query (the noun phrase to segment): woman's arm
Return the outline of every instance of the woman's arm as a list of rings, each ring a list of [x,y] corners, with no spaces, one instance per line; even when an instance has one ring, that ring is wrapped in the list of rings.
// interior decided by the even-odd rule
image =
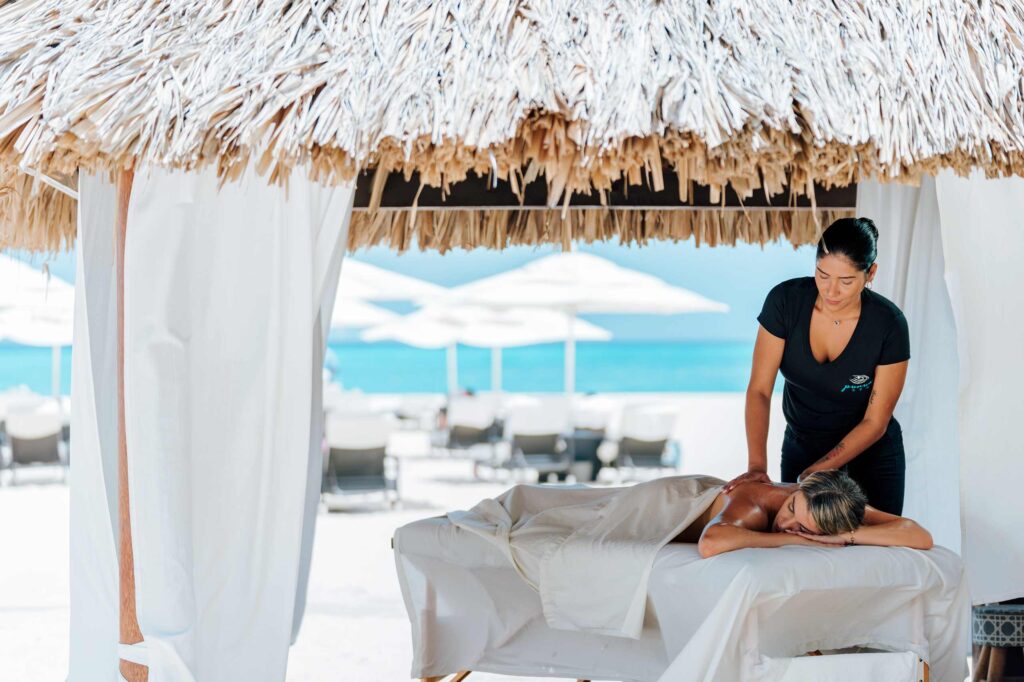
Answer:
[[[813,546],[822,544],[795,534],[769,532],[770,522],[768,513],[748,495],[741,490],[729,497],[720,512],[710,520],[703,530],[698,543],[698,552],[705,558],[733,550],[751,547],[769,548],[796,544]],[[746,484],[753,488],[757,484]]]
[[[796,533],[755,531],[747,528],[726,523],[718,523],[707,526],[698,543],[698,550],[702,558],[706,558],[719,554],[739,549],[755,547],[764,548],[771,548],[789,545],[821,546],[825,544],[838,544],[836,543],[823,543]]]
[[[877,441],[884,435],[904,386],[909,360],[888,365],[880,365],[876,367],[874,384],[864,418],[837,445],[814,464],[801,473],[799,480],[814,472],[842,467]]]
[[[864,522],[862,526],[854,531],[834,536],[823,536],[800,533],[801,537],[824,544],[849,545],[895,546],[926,550],[932,548],[933,542],[931,534],[913,520],[878,510],[868,506],[866,509]]]
[[[729,492],[741,483],[751,481],[770,481],[767,472],[767,438],[769,426],[771,397],[785,346],[785,340],[771,334],[763,326],[759,326],[753,354],[751,376],[746,393],[745,412],[745,422],[748,451],[748,471],[735,478],[725,486],[724,492]]]

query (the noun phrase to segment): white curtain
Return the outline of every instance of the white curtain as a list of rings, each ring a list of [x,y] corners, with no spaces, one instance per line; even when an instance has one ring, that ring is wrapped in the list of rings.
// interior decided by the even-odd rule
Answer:
[[[937,543],[958,552],[961,544],[959,509],[959,453],[956,424],[957,368],[956,330],[944,276],[944,262],[938,205],[934,178],[926,177],[919,188],[893,183],[863,182],[858,185],[857,215],[871,218],[879,229],[878,268],[873,289],[893,302],[905,313],[910,331],[911,355],[905,387],[895,411],[895,416],[902,426],[907,463],[904,515],[917,520],[930,530]]]
[[[936,179],[948,284],[957,328],[960,366],[959,419],[962,549],[974,604],[1024,597],[1024,494],[1020,491],[1024,472],[1024,451],[1020,435],[1024,406],[1021,389],[1024,384],[1024,321],[1024,297],[1021,293],[1021,260],[1024,255],[1024,179],[986,179],[978,173],[965,180],[945,172]]]
[[[118,609],[117,405],[116,300],[114,229],[116,217],[116,189],[106,179],[82,173],[79,180],[79,190],[74,341],[72,349],[72,387],[70,495],[70,639],[69,682],[114,682],[117,678]]]
[[[151,682],[206,680],[284,680],[288,646],[301,623],[320,476],[321,366],[328,321],[321,311],[331,309],[351,209],[352,187],[320,187],[296,173],[286,188],[269,186],[252,172],[221,187],[212,171],[190,173],[154,171],[137,173],[129,207],[125,260],[125,314],[126,428],[138,615],[145,643],[121,649],[120,655],[149,665]],[[96,574],[88,584],[80,580],[73,601],[73,652],[98,642],[94,656],[72,658],[71,680],[116,680],[116,577],[116,564],[107,491],[117,466],[99,471],[98,457],[80,467],[90,478],[73,482],[73,497],[96,529],[110,539],[82,541],[93,553],[78,552],[72,560],[72,576],[84,570]],[[113,190],[104,186],[103,204],[108,210],[93,238],[108,244],[91,250],[85,218],[80,246],[86,273],[112,261]],[[84,386],[101,370],[81,361],[76,338],[76,398],[94,386]],[[109,350],[116,338],[109,322],[94,334]],[[88,602],[81,592],[97,584],[104,590]],[[101,634],[84,632],[87,620],[102,626]],[[101,498],[108,521],[101,525],[96,500]],[[93,199],[83,186],[83,215]],[[97,422],[101,434],[112,430],[108,420]],[[91,309],[79,329],[94,322]],[[76,424],[94,417],[79,413]]]

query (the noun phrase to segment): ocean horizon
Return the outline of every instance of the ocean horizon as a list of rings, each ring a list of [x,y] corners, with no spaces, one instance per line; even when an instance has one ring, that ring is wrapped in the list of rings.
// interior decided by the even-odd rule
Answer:
[[[576,382],[578,392],[741,392],[747,389],[753,344],[745,341],[658,341],[578,342]],[[326,366],[343,387],[370,393],[442,393],[446,391],[446,350],[426,350],[391,342],[373,343],[342,341],[330,343]],[[562,392],[564,345],[554,343],[505,349],[502,354],[502,389],[511,392]],[[51,393],[51,350],[0,342],[0,391],[21,385],[43,394]],[[460,346],[457,351],[460,389],[491,390],[491,350]],[[69,395],[71,380],[71,348],[62,349],[61,392]]]

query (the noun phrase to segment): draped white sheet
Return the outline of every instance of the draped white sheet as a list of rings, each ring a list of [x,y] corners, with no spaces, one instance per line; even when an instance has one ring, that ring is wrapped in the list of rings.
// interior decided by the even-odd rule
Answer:
[[[946,276],[957,326],[959,356],[961,360],[958,426],[960,447],[961,520],[963,527],[963,553],[974,604],[1024,597],[1024,497],[1021,493],[1022,463],[1021,428],[1024,378],[1024,360],[1021,355],[1024,336],[1024,301],[1020,284],[1021,260],[1024,255],[1024,179],[987,179],[977,173],[966,180],[945,172],[936,179],[946,266]]]
[[[936,543],[956,551],[960,549],[959,488],[959,451],[956,426],[957,368],[956,329],[945,281],[941,231],[934,179],[926,176],[919,187],[867,181],[858,184],[857,215],[871,218],[879,228],[878,266],[873,289],[893,301],[905,313],[910,331],[911,355],[905,388],[894,412],[902,427],[907,463],[904,515],[917,520],[931,531]]]
[[[251,172],[220,188],[213,171],[186,173],[155,170],[136,175],[129,208],[125,261],[126,428],[138,615],[145,643],[121,649],[121,655],[150,665],[150,682],[284,680],[289,646],[301,622],[320,475],[320,375],[327,329],[322,311],[331,309],[351,209],[352,187],[324,188],[295,173],[287,189],[271,186]],[[117,678],[116,620],[117,612],[115,530],[108,493],[116,467],[116,421],[83,412],[89,401],[75,400],[76,444],[72,518],[91,531],[72,560],[73,590],[72,652],[90,651],[72,659],[71,680],[109,680]],[[93,195],[87,181],[82,193],[81,287],[103,299],[105,315],[113,315],[112,263],[113,197],[110,186]],[[101,392],[98,383],[103,378],[103,404],[116,406],[113,365],[98,366],[116,348],[113,321],[90,310],[75,323],[98,345],[84,362],[76,338],[75,397]],[[114,434],[113,447],[81,446],[91,433]]]
[[[935,682],[962,682],[967,671],[964,653],[968,646],[968,598],[961,559],[941,546],[928,551],[882,547],[745,549],[701,560],[694,544],[670,543],[656,554],[647,585],[647,607],[639,640],[548,626],[540,595],[522,578],[502,548],[476,531],[468,531],[440,516],[411,523],[396,530],[394,538],[396,566],[411,626],[413,647],[412,678],[440,675],[465,669],[514,675],[619,680],[634,682],[779,682],[796,679],[837,679],[826,675],[820,677],[786,674],[790,658],[810,651],[862,646],[917,654],[929,662]],[[604,587],[617,575],[632,579],[600,559],[586,564],[591,570],[596,604],[604,595]],[[846,679],[906,679],[899,677],[850,677]]]

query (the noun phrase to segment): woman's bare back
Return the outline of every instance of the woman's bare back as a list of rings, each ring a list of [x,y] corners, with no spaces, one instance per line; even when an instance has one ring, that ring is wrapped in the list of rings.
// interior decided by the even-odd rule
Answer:
[[[741,498],[762,507],[768,496],[775,497],[779,488],[789,491],[796,488],[795,484],[754,483],[741,485],[728,493],[720,492],[710,506],[691,524],[672,540],[675,542],[683,542],[694,543],[698,542],[706,526],[716,518],[730,501]]]

